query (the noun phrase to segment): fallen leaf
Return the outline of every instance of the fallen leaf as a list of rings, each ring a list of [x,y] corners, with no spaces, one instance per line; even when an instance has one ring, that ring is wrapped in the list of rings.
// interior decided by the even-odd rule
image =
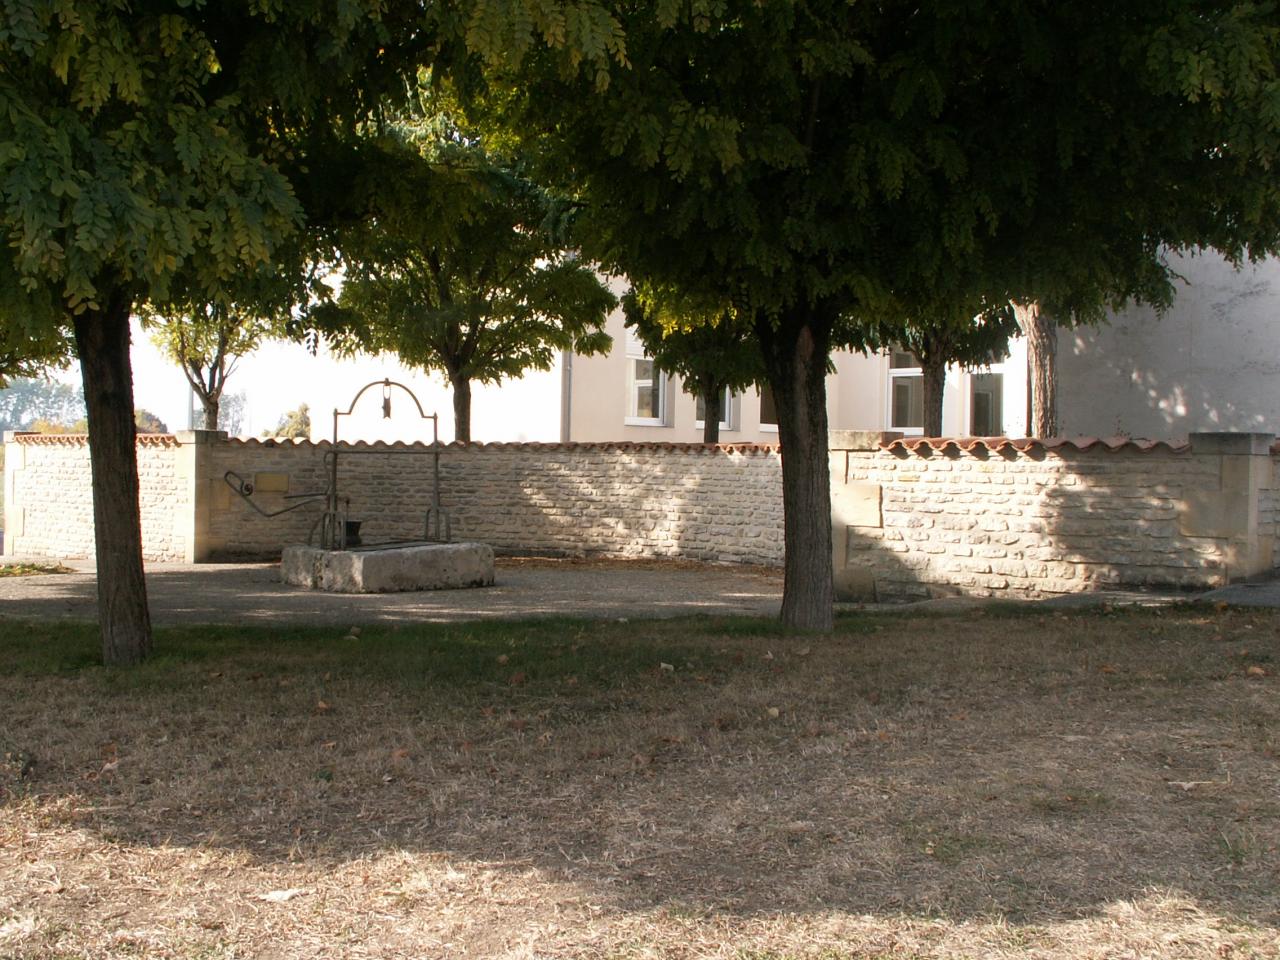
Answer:
[[[362,632],[362,628],[359,626],[352,626],[349,631],[349,635],[354,638],[358,638]]]
[[[331,710],[331,705],[322,699],[318,699],[315,708],[317,713],[323,713]]]
[[[767,711],[767,715],[772,719],[776,719],[780,716],[780,712],[779,708],[775,707],[769,707]]]
[[[1099,672],[1106,674],[1113,674],[1117,672],[1117,668],[1111,664],[1102,664],[1099,668]]]
[[[337,740],[332,740],[324,742],[319,745],[324,749],[332,749],[336,748],[337,744]]]
[[[805,657],[811,653],[811,648],[808,646],[799,648],[796,652],[796,656]]]
[[[1263,677],[1268,675],[1266,669],[1261,666],[1255,665],[1250,665],[1245,672],[1250,676]]]
[[[509,685],[514,686],[524,684],[527,678],[525,672],[519,671],[511,675],[508,680]]]
[[[505,654],[501,654],[496,658],[499,665],[506,665],[509,661],[509,655]]]
[[[391,751],[391,760],[394,762],[401,762],[407,759],[410,755],[410,751],[406,748],[396,748]]]
[[[276,890],[261,894],[255,895],[255,899],[265,902],[276,903],[285,903],[297,897],[307,894],[310,891],[300,888],[288,888],[290,889]]]
[[[661,671],[666,672],[674,672],[675,668],[673,664],[668,663],[664,662],[660,662],[659,666]]]

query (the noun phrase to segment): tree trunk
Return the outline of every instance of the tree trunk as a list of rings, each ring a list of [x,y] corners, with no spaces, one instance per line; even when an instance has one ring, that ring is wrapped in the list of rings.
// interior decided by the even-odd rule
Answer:
[[[706,391],[703,396],[704,410],[704,423],[703,442],[707,444],[715,444],[719,443],[720,423],[723,417],[722,407],[724,394],[724,389],[719,387],[713,390]]]
[[[220,412],[220,398],[214,397],[201,397],[202,402],[204,421],[204,429],[209,430],[215,430],[219,429],[218,424]]]
[[[923,436],[936,438],[943,436],[943,398],[945,383],[946,359],[939,357],[921,358],[923,381]]]
[[[129,316],[132,304],[130,297],[117,293],[108,298],[102,311],[87,311],[74,319],[74,332],[81,368],[88,423],[94,515],[99,619],[103,643],[103,660],[108,665],[133,665],[144,659],[151,650],[151,632],[143,567],[130,348]]]
[[[471,439],[471,396],[470,381],[468,377],[459,375],[451,378],[453,398],[455,433],[455,442],[469,443]]]
[[[1012,303],[1018,325],[1028,342],[1028,355],[1031,401],[1031,421],[1028,425],[1028,434],[1035,437],[1052,437],[1058,435],[1056,350],[1057,346],[1057,326],[1052,317],[1041,310],[1041,305],[1035,301]]]
[[[766,317],[755,322],[770,385],[776,402],[782,459],[784,517],[784,594],[781,613],[782,624],[791,628],[830,631],[833,627],[833,587],[828,428],[825,385],[831,319],[811,309],[782,320],[780,329],[775,329]]]

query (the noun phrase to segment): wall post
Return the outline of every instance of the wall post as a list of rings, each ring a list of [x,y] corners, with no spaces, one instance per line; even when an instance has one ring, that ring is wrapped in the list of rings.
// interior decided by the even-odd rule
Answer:
[[[1190,433],[1191,452],[1195,457],[1209,458],[1216,468],[1217,483],[1185,490],[1178,510],[1179,528],[1184,535],[1223,541],[1226,582],[1232,582],[1270,571],[1274,560],[1274,534],[1272,518],[1264,512],[1262,501],[1270,492],[1272,473],[1271,448],[1276,438],[1270,433],[1205,433]]]
[[[874,602],[878,599],[874,569],[865,566],[851,565],[849,561],[849,543],[857,528],[883,528],[881,484],[850,479],[849,453],[878,450],[881,444],[902,438],[902,433],[860,430],[830,430],[829,435],[829,448],[831,488],[832,563],[835,599],[845,602]]]
[[[226,441],[228,435],[225,431],[189,430],[176,432],[175,437],[179,445],[176,472],[180,488],[185,490],[190,508],[176,517],[174,524],[180,528],[174,531],[185,545],[184,561],[188,563],[206,562],[209,558],[212,548],[210,540],[210,514],[212,502],[212,479],[209,475],[212,459],[210,453],[212,444]]]

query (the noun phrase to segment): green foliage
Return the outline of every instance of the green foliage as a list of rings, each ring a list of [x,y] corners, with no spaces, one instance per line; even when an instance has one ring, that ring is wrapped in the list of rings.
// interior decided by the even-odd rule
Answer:
[[[658,368],[680,375],[687,391],[703,399],[707,410],[717,410],[726,390],[739,392],[764,381],[764,372],[759,349],[750,326],[730,306],[695,300],[669,288],[642,285],[625,294],[622,301],[627,325],[634,330]],[[718,437],[718,431],[713,429],[707,432],[708,439]]]
[[[1274,4],[1193,0],[1121,0],[1101,6],[1001,0],[961,3],[730,0],[712,6],[608,4],[626,39],[627,65],[612,70],[606,87],[587,71],[568,75],[555,52],[529,51],[518,68],[491,76],[500,93],[473,102],[503,119],[537,157],[542,176],[561,178],[584,204],[582,250],[609,270],[714,302],[728,302],[754,327],[778,409],[783,458],[788,587],[781,614],[788,625],[830,629],[829,528],[806,519],[828,513],[824,362],[832,347],[864,347],[874,317],[925,317],[913,305],[1020,300],[1043,300],[1059,313],[1087,319],[1129,296],[1162,303],[1173,294],[1164,252],[1207,244],[1237,258],[1280,249],[1280,78],[1280,10]]]
[[[269,261],[279,240],[296,229],[301,212],[285,177],[255,149],[239,115],[239,98],[216,90],[223,65],[209,33],[208,12],[198,5],[170,13],[140,13],[119,5],[79,1],[14,0],[7,5],[9,28],[0,31],[0,57],[7,66],[0,78],[0,179],[5,185],[0,220],[9,241],[12,269],[0,271],[0,313],[23,319],[29,330],[99,307],[107,288],[127,288],[148,299],[165,299],[179,270],[188,271],[192,281],[212,286]]]
[[[83,434],[88,433],[88,422],[86,418],[82,418],[68,422],[53,420],[45,418],[38,418],[30,425],[30,430],[36,433],[52,435]]]
[[[561,349],[591,354],[608,348],[610,340],[601,327],[617,301],[591,267],[563,250],[556,230],[557,202],[533,184],[488,157],[471,130],[461,129],[439,113],[402,124],[382,145],[384,163],[396,164],[397,175],[379,181],[367,202],[372,215],[362,223],[338,234],[344,280],[337,304],[321,304],[308,317],[341,351],[393,352],[411,366],[444,373],[457,390],[472,381],[488,383],[550,367]]]
[[[1008,356],[1008,341],[1019,332],[1012,309],[1006,302],[989,307],[963,299],[959,304],[935,303],[918,307],[921,312],[908,317],[897,315],[868,324],[864,346],[875,349],[886,349],[896,344],[911,352],[924,366],[957,364],[968,367],[978,367],[999,362]]]
[[[264,339],[285,334],[286,317],[263,317],[238,304],[208,302],[186,304],[181,313],[175,306],[166,306],[164,316],[148,310],[143,325],[150,329],[153,341],[165,356],[180,367],[205,410],[206,428],[216,430],[219,404],[228,378],[234,371],[239,359],[255,350]],[[214,411],[214,423],[207,422],[210,411]]]
[[[832,3],[727,4],[655,18],[650,9],[610,5],[626,33],[629,69],[615,69],[604,92],[587,76],[567,77],[534,52],[499,101],[508,119],[542,155],[545,170],[573,180],[588,203],[586,252],[633,278],[722,299],[777,326],[797,310],[833,311],[832,345],[862,346],[865,313],[888,314],[903,291],[923,290],[939,302],[979,296],[995,304],[1015,295],[1051,300],[1079,317],[1092,317],[1124,295],[1167,300],[1171,278],[1160,251],[1208,243],[1235,257],[1276,247],[1277,186],[1270,166],[1280,140],[1276,10],[1266,5],[1122,2],[1101,10],[997,0],[963,7]]]
[[[134,414],[135,427],[139,433],[152,434],[164,434],[169,433],[169,427],[154,414],[142,408],[136,408]]]
[[[264,431],[263,436],[297,439],[309,439],[311,428],[309,405],[304,403],[294,410],[286,412],[282,417],[274,430]]]

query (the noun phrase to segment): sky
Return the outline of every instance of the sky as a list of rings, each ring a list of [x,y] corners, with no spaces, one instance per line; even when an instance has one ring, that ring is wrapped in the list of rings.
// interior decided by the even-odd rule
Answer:
[[[277,425],[284,413],[306,402],[311,410],[313,440],[332,437],[334,408],[346,411],[363,385],[386,378],[405,384],[417,397],[427,415],[439,413],[441,441],[453,440],[452,393],[442,377],[408,370],[391,356],[337,359],[323,352],[313,357],[302,345],[270,341],[242,360],[227,381],[226,393],[246,393],[246,414],[241,435],[257,436]],[[549,372],[534,372],[496,388],[473,384],[472,439],[479,441],[558,441],[560,433],[560,374],[558,366]],[[191,390],[180,368],[161,354],[135,321],[133,332],[132,362],[134,374],[135,406],[155,413],[171,430],[188,429]],[[420,419],[408,394],[393,389],[391,421],[381,420],[381,389],[374,388],[364,395],[351,417],[340,417],[339,440],[431,440],[431,424]],[[61,373],[58,378],[79,385],[79,365]]]

